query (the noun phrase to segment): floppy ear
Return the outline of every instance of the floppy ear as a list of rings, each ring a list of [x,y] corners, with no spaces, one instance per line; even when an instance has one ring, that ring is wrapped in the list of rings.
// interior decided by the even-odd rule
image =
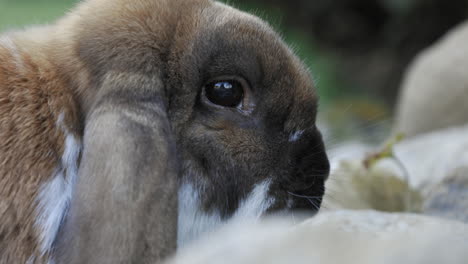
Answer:
[[[167,99],[164,93],[163,85],[158,78],[131,73],[110,73],[104,79],[92,108],[86,119],[84,137],[83,154],[79,169],[79,176],[74,191],[69,214],[57,243],[58,263],[155,263],[175,250],[177,231],[177,178],[175,144],[167,117],[166,108]]]

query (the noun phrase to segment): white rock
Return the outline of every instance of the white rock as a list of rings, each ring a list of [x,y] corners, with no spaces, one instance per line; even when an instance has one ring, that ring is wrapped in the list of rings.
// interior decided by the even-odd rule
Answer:
[[[440,183],[430,190],[425,198],[423,206],[423,210],[425,214],[442,217],[450,219],[454,219],[468,223],[468,166],[464,166],[455,170],[453,174],[446,178]]]
[[[410,185],[418,189],[423,189],[427,190],[431,187],[438,183],[451,174],[459,167],[468,164],[468,125],[457,127],[436,131],[407,140],[396,145],[394,150],[397,156],[402,162],[408,170],[410,178]]]
[[[175,258],[167,263],[174,264],[244,263],[301,264],[326,264],[347,263],[351,264],[398,263],[423,263],[427,264],[452,263],[465,263],[468,258],[468,226],[460,223],[409,214],[389,214],[370,211],[339,211],[323,213],[299,225],[292,226],[290,222],[276,220],[260,224],[226,227],[215,234],[179,252]]]
[[[369,170],[363,166],[364,147],[358,148],[354,146],[355,150],[362,149],[361,153],[355,151],[350,155],[341,155],[341,158],[332,160],[332,164],[341,164],[333,170],[327,183],[324,204],[325,209],[372,209],[388,211],[413,211],[468,221],[468,203],[461,199],[457,199],[468,193],[468,185],[458,185],[457,194],[451,193],[454,189],[449,187],[461,182],[468,182],[468,125],[431,132],[402,141],[394,146],[393,151],[401,164],[391,159],[387,159],[380,162],[373,168]],[[455,181],[446,180],[455,174],[459,177]],[[409,204],[405,204],[407,199],[411,200]],[[343,159],[349,161],[343,164]],[[445,204],[446,208],[441,207]]]
[[[468,125],[456,127],[435,131],[402,141],[394,146],[393,150],[397,158],[404,166],[408,173],[410,186],[418,190],[426,192],[432,187],[438,184],[444,179],[453,173],[453,171],[460,167],[468,164]],[[390,170],[401,178],[405,178],[402,168],[393,160],[387,159],[376,166]]]
[[[468,22],[465,22],[447,34],[444,38],[428,49],[421,53],[409,68],[404,79],[397,108],[396,125],[396,130],[404,133],[409,137],[439,129],[468,124],[468,76],[467,72],[468,66]]]
[[[359,141],[350,141],[331,148],[327,150],[330,161],[331,172],[335,172],[338,168],[339,170],[340,162],[344,160],[361,160],[365,158],[367,154],[372,153],[370,152],[375,151],[375,147],[373,147],[367,144],[363,143]]]

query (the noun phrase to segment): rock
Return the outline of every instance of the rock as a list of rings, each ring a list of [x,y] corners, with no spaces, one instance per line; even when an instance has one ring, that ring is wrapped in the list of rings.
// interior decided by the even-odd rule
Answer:
[[[340,162],[344,160],[361,160],[365,158],[366,154],[370,153],[376,149],[368,144],[363,143],[359,141],[351,141],[337,146],[328,151],[330,159],[331,171],[336,171],[340,166]]]
[[[174,259],[170,260],[166,264],[177,264],[242,263],[303,264],[354,263],[358,264],[377,263],[423,263],[427,264],[452,263],[464,263],[468,257],[468,226],[464,224],[440,219],[409,214],[392,214],[369,211],[338,211],[321,213],[317,216],[298,225],[292,225],[289,221],[275,220],[259,224],[228,226],[211,236],[207,237],[187,248],[181,250]]]
[[[363,157],[365,153],[350,152],[353,156],[341,154],[341,159],[332,159],[332,164],[337,164],[326,184],[326,193],[323,204],[324,209],[371,209],[394,212],[416,212],[465,221],[468,217],[468,206],[467,199],[463,199],[468,192],[468,125],[433,132],[405,140],[395,145],[392,150],[396,159],[385,159],[369,169],[365,168]],[[333,150],[329,155],[334,156]]]
[[[348,209],[360,210],[365,209],[371,209],[389,212],[422,212],[422,196],[420,192],[410,186],[408,182],[398,174],[381,166],[377,166],[370,168],[366,168],[362,160],[356,161],[341,161],[338,172],[333,173],[326,184],[326,191],[322,207],[325,210]]]
[[[409,137],[439,129],[468,124],[468,76],[467,72],[468,66],[468,22],[465,22],[450,32],[441,40],[418,56],[409,68],[404,79],[397,108],[396,125],[396,131],[405,133]]]
[[[454,219],[468,223],[468,166],[464,166],[454,170],[450,176],[437,185],[428,193],[423,210],[426,214],[444,217],[450,219]]]
[[[431,132],[415,138],[404,141],[396,145],[394,150],[395,154],[407,170],[409,175],[409,181],[410,185],[417,189],[421,190],[426,193],[430,191],[431,187],[439,183],[452,174],[454,170],[464,165],[468,165],[468,125]],[[401,167],[395,170],[400,170],[401,175]]]

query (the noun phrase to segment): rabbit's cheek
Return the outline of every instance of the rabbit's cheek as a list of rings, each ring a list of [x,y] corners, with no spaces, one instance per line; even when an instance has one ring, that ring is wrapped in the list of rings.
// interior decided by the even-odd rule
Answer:
[[[183,247],[191,242],[196,240],[201,236],[217,229],[225,224],[234,224],[238,222],[249,221],[255,221],[265,214],[275,202],[275,198],[269,195],[271,180],[267,179],[255,185],[252,191],[244,199],[240,201],[239,206],[231,217],[227,218],[223,218],[219,210],[215,209],[208,212],[204,209],[200,198],[201,192],[192,184],[188,183],[184,183],[179,189],[178,237],[177,242],[179,248]]]

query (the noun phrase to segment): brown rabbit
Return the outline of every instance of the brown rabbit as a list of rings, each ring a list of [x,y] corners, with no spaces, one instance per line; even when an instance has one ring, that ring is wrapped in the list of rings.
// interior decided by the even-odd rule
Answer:
[[[54,24],[0,35],[0,233],[0,263],[156,263],[185,243],[231,219],[256,218],[265,214],[299,209],[314,212],[319,209],[329,168],[321,136],[315,125],[317,97],[309,72],[269,26],[257,18],[219,3],[206,0],[88,0],[81,3],[69,14]]]

